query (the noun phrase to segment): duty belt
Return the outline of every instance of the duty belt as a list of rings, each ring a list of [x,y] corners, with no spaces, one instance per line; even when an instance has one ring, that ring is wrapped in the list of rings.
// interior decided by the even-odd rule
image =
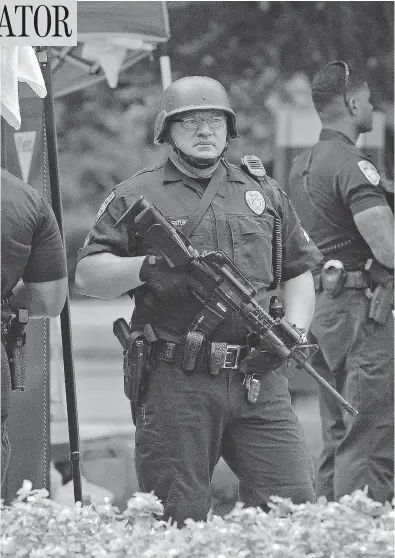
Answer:
[[[242,345],[230,344],[212,341],[206,343],[200,352],[200,363],[203,364],[204,359],[210,365],[215,361],[215,367],[218,371],[222,369],[227,369],[236,370],[240,368],[241,361],[247,356],[247,345]],[[169,363],[182,364],[184,357],[184,349],[185,345],[181,343],[174,343],[161,340],[154,342],[154,354],[158,360],[162,360]],[[211,373],[216,373],[212,369]]]
[[[369,276],[367,272],[361,271],[347,271],[346,273],[347,275],[343,287],[346,288],[364,289],[371,286],[371,281]],[[321,281],[321,275],[314,275],[314,286],[316,291],[319,292],[322,290]]]

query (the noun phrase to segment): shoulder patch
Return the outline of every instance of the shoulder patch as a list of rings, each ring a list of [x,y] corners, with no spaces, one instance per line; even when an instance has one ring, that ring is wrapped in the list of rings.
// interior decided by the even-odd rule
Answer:
[[[370,162],[366,160],[362,160],[357,163],[359,168],[364,175],[369,181],[369,182],[375,186],[379,185],[380,179],[380,175],[375,166]]]
[[[96,217],[95,224],[99,220],[106,210],[108,206],[114,198],[115,196],[115,194],[113,190],[107,197],[104,201],[100,207]]]

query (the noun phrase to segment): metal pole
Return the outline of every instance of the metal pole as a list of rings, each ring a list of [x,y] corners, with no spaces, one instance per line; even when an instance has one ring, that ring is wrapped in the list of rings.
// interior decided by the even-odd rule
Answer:
[[[66,301],[60,316],[64,369],[64,374],[70,450],[69,458],[71,463],[75,502],[82,502],[82,488],[80,468],[80,448],[75,380],[72,346],[69,293],[67,293]],[[44,98],[44,115],[45,123],[51,196],[52,206],[59,226],[63,241],[65,247],[62,213],[62,202],[59,181],[56,128],[54,113],[54,102],[52,84],[51,68],[47,49],[45,48],[37,53],[48,95]]]
[[[160,57],[159,58],[161,74],[162,84],[163,89],[166,89],[172,82],[171,68],[170,59],[167,52],[167,44],[161,44],[158,48],[159,53]]]

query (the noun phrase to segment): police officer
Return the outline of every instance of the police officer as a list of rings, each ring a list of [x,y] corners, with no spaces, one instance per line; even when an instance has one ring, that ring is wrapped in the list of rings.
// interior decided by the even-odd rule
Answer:
[[[193,373],[183,372],[185,333],[202,304],[191,292],[200,292],[197,280],[180,269],[170,269],[156,248],[125,227],[113,228],[118,219],[142,195],[188,236],[198,252],[222,250],[234,261],[256,288],[258,302],[267,307],[268,289],[273,281],[273,239],[275,217],[281,219],[283,244],[281,273],[286,316],[301,328],[308,329],[314,310],[314,290],[310,268],[320,260],[320,253],[305,234],[287,197],[275,182],[267,177],[261,186],[247,173],[225,159],[228,142],[237,136],[236,119],[223,86],[209,77],[189,76],[176,81],[164,91],[155,125],[155,143],[168,145],[169,156],[165,163],[141,171],[112,190],[100,209],[95,224],[78,256],[76,283],[81,293],[102,298],[113,298],[133,290],[136,302],[131,322],[133,331],[149,329],[152,360],[149,365],[149,388],[137,407],[135,460],[140,490],[153,491],[164,503],[166,515],[181,524],[188,517],[204,520],[210,508],[210,482],[215,466],[221,455],[240,480],[240,497],[245,504],[264,507],[272,494],[291,498],[296,502],[313,501],[313,464],[305,444],[300,424],[292,409],[285,376],[275,370],[283,362],[274,356],[251,359],[249,366],[260,380],[261,386],[257,403],[248,402],[241,366],[246,353],[246,329],[238,315],[234,314],[217,328],[202,347]],[[217,350],[226,345],[218,374],[210,374],[209,369]],[[209,189],[213,198],[197,223],[195,218]]]
[[[341,60],[326,65],[315,77],[312,86],[312,99],[322,123],[322,130],[317,144],[297,157],[290,172],[290,186],[306,197],[309,208],[304,225],[308,233],[324,255],[324,260],[314,272],[317,292],[316,310],[311,330],[320,348],[313,361],[316,368],[360,412],[355,419],[347,415],[324,392],[320,391],[320,406],[324,444],[317,477],[317,493],[332,500],[368,485],[370,497],[382,502],[393,496],[393,320],[389,300],[383,302],[373,295],[393,291],[393,214],[387,203],[385,190],[382,186],[379,173],[370,158],[359,151],[355,144],[359,135],[372,129],[372,108],[369,88],[364,78]],[[380,306],[383,316],[374,316]]]
[[[1,428],[2,442],[1,465],[1,483],[3,483],[11,455],[7,429],[7,423],[11,399],[11,379],[9,365],[4,343],[3,332],[8,323],[8,319],[22,307],[27,309],[29,318],[54,317],[60,314],[66,298],[67,285],[65,252],[57,223],[52,209],[40,193],[30,186],[1,168],[1,285],[2,307],[1,384]]]

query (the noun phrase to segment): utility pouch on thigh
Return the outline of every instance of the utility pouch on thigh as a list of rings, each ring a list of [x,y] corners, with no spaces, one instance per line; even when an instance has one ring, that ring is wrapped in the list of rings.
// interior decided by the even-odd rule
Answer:
[[[326,291],[327,295],[331,298],[338,296],[343,290],[346,282],[347,277],[347,273],[344,268],[343,263],[338,260],[330,260],[326,262],[321,272],[321,286],[324,291]]]

